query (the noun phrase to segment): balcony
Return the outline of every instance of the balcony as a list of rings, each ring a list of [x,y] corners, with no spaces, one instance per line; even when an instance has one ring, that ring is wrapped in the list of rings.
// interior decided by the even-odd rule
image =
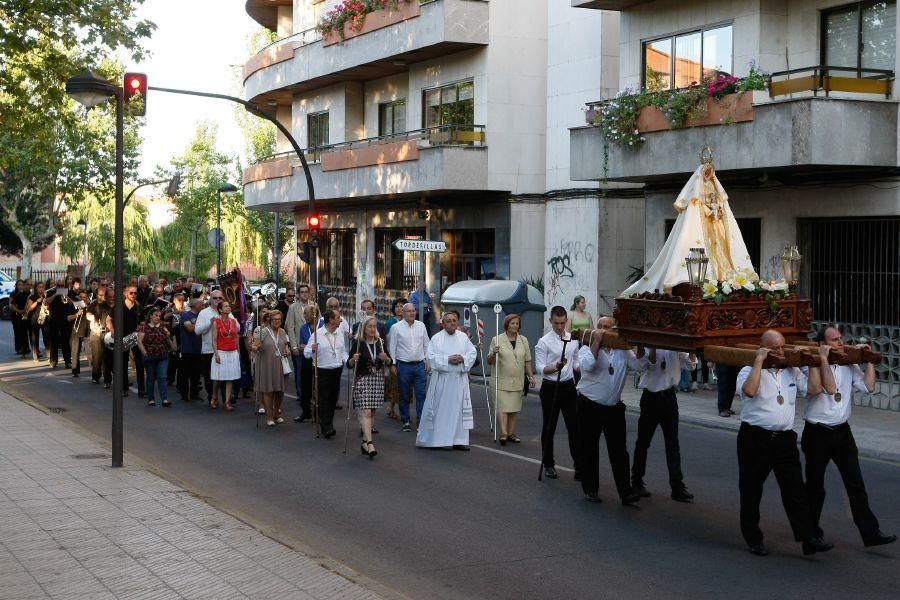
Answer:
[[[348,81],[366,81],[405,72],[411,64],[487,45],[489,37],[488,30],[489,3],[484,0],[431,0],[419,6],[414,4],[419,16],[410,17],[355,36],[338,43],[311,34],[297,40],[294,36],[280,40],[277,47],[286,46],[276,52],[270,48],[265,49],[249,60],[244,69],[245,98],[263,106],[271,99],[283,104],[287,98],[312,90]],[[366,18],[377,22],[376,12]]]
[[[645,141],[634,149],[612,144],[608,145],[608,168],[604,170],[604,139],[600,129],[592,126],[570,129],[571,179],[578,181],[604,180],[639,183],[680,181],[697,168],[697,153],[705,144],[713,148],[718,172],[724,176],[747,176],[765,171],[769,173],[789,172],[793,174],[891,169],[897,166],[897,102],[882,100],[878,101],[829,97],[819,95],[754,104],[749,119],[736,123],[649,132],[644,135]],[[773,94],[780,89],[773,84]]]
[[[585,8],[603,10],[622,11],[630,9],[638,5],[647,3],[653,0],[572,0],[571,6],[577,8]]]
[[[305,156],[310,165],[317,200],[373,200],[454,192],[486,190],[488,183],[486,146],[483,126],[465,125],[448,125],[387,136],[307,149]],[[292,208],[308,199],[307,183],[299,160],[292,151],[269,156],[244,170],[244,204],[249,209],[268,210]]]

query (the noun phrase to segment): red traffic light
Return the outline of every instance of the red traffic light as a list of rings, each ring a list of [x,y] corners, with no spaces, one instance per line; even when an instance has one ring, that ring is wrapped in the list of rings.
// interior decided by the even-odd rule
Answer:
[[[146,115],[147,83],[147,78],[146,74],[140,73],[125,73],[123,89],[124,95],[124,99],[133,114],[141,116]]]
[[[320,228],[320,219],[318,215],[313,215],[308,217],[308,227],[312,230],[316,230]]]

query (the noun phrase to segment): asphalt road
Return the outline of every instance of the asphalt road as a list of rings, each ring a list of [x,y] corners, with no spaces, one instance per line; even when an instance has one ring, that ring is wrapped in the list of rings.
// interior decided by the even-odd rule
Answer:
[[[601,448],[601,505],[587,504],[570,471],[561,471],[559,480],[537,482],[540,416],[537,398],[529,397],[520,419],[521,446],[494,446],[488,427],[482,387],[473,385],[476,422],[471,453],[416,450],[413,434],[400,432],[398,422],[379,417],[378,456],[373,462],[359,454],[358,435],[351,431],[348,455],[342,455],[343,420],[336,440],[316,439],[310,424],[255,428],[250,401],[245,401],[231,414],[177,401],[171,409],[149,408],[132,393],[125,401],[125,450],[220,506],[244,516],[281,539],[346,565],[399,595],[414,598],[757,598],[894,598],[900,581],[900,544],[869,550],[862,547],[835,469],[828,471],[828,497],[822,523],[836,550],[805,559],[791,536],[774,479],[769,479],[762,507],[762,526],[772,555],[762,559],[748,553],[738,530],[735,437],[732,432],[682,425],[682,456],[687,485],[698,498],[692,505],[669,500],[661,433],[651,449],[647,483],[654,495],[635,508],[620,506]],[[12,356],[10,323],[0,323],[0,387],[48,407],[65,408],[63,415],[100,437],[109,438],[111,394],[84,376],[74,380],[67,371]],[[900,465],[864,459],[863,468],[873,507],[885,531],[900,532]],[[561,467],[571,466],[562,437],[555,442]],[[636,418],[629,414],[629,444],[634,444]],[[295,401],[286,400],[287,413],[297,414]]]

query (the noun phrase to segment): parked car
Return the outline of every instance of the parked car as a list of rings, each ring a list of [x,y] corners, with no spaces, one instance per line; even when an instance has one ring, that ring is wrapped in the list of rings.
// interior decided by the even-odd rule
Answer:
[[[15,280],[4,273],[0,271],[0,319],[9,320],[11,316],[11,311],[9,305],[10,296],[15,290]]]

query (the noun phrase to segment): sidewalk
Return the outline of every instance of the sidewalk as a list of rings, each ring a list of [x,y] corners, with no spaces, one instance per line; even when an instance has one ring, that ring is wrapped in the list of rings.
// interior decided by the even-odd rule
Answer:
[[[853,405],[850,422],[860,455],[900,463],[900,413],[893,411]],[[720,429],[737,431],[740,425],[740,400],[736,395],[732,408],[736,414],[729,419],[718,416],[716,390],[699,390],[691,393],[678,392],[679,413],[681,422],[695,424]],[[631,375],[621,397],[629,412],[638,413],[641,390],[633,388]],[[805,399],[798,398],[794,428],[798,435],[802,432],[804,421]]]
[[[375,593],[323,567],[305,555],[268,538],[246,524],[214,508],[180,488],[137,466],[111,469],[108,451],[51,415],[43,413],[0,390],[0,599],[19,600],[45,598],[73,600],[142,599],[315,599],[380,598]]]

